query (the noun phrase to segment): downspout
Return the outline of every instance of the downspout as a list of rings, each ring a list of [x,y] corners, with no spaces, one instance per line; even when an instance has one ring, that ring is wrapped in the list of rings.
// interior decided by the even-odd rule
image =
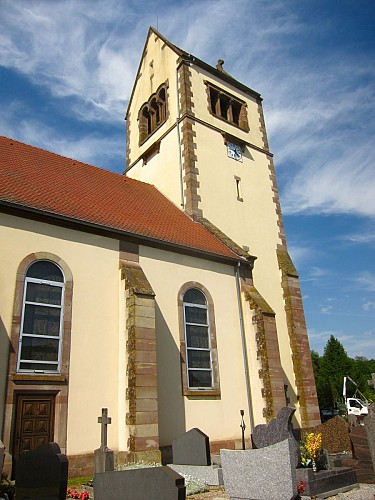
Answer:
[[[182,208],[184,208],[184,201],[183,178],[182,152],[179,123],[180,123],[179,93],[178,80],[178,73],[179,69],[184,62],[185,61],[181,61],[178,65],[176,69],[176,103],[177,107],[176,120],[176,125],[178,145],[179,168],[180,180],[180,195],[181,199],[180,203]]]
[[[253,433],[254,427],[254,421],[252,405],[251,390],[250,380],[248,368],[248,359],[246,345],[245,333],[244,326],[243,311],[241,297],[241,291],[239,269],[242,262],[239,261],[235,270],[238,308],[240,321],[240,328],[242,344],[243,358],[245,377],[247,397],[248,409],[249,413],[250,429],[251,433]]]

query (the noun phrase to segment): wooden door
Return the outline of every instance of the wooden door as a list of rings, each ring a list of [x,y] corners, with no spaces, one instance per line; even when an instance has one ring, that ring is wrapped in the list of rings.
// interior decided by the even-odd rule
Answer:
[[[55,395],[51,394],[46,395],[42,394],[35,395],[29,394],[17,395],[16,408],[15,444],[14,453],[16,460],[22,451],[33,450],[43,444],[53,441],[54,431],[54,417]]]

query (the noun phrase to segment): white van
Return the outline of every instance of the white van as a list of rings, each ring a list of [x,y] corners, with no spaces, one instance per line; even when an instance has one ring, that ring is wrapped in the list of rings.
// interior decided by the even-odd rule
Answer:
[[[360,416],[360,415],[364,416],[368,414],[368,407],[367,407],[365,402],[359,399],[355,398],[347,398],[346,403],[348,415],[355,415]]]

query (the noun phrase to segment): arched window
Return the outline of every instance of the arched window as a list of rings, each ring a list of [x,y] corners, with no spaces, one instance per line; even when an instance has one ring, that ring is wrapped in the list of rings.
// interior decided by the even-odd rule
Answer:
[[[139,127],[139,145],[143,144],[153,132],[159,128],[167,119],[167,103],[166,90],[168,86],[168,82],[164,82],[155,93],[151,95],[148,101],[142,105],[138,115]]]
[[[60,373],[64,296],[65,286],[63,273],[59,266],[48,260],[39,260],[32,263],[27,270],[24,285],[21,325],[19,340],[17,372]]]
[[[245,102],[223,90],[216,87],[210,82],[205,82],[207,86],[209,105],[209,110],[211,114],[232,124],[237,126],[246,131],[249,131],[249,127],[247,115],[247,106]]]
[[[200,290],[193,288],[186,291],[183,298],[184,319],[186,350],[186,363],[188,383],[188,389],[213,388],[213,375],[211,350],[210,329],[207,303],[206,298]]]

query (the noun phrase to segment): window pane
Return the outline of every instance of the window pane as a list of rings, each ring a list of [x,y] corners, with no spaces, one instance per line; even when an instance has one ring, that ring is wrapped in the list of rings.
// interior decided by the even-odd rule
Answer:
[[[21,359],[25,360],[48,361],[58,361],[58,356],[59,340],[39,338],[33,337],[23,337],[22,342]]]
[[[33,263],[29,268],[26,276],[29,277],[41,279],[51,281],[63,282],[63,276],[62,272],[58,266],[51,262],[46,260],[41,260]]]
[[[204,348],[209,348],[208,327],[188,325],[186,327],[187,347]]]
[[[191,370],[193,371],[189,371],[189,387],[212,387],[211,375],[211,371],[210,371]]]
[[[57,371],[58,367],[57,363],[55,364],[41,363],[21,362],[20,365],[20,369],[23,370],[40,370]]]
[[[188,367],[191,368],[204,368],[209,369],[211,368],[210,363],[210,351],[209,351],[188,350]]]
[[[198,289],[192,288],[187,291],[184,295],[184,299],[183,299],[185,303],[190,303],[202,305],[206,305],[206,300],[204,294],[200,291]]]
[[[62,288],[56,286],[41,284],[33,283],[29,282],[27,285],[26,297],[26,301],[50,304],[57,305],[61,305],[61,300]]]
[[[207,311],[206,309],[193,307],[185,306],[185,312],[186,322],[191,323],[195,323],[207,325]]]
[[[25,309],[23,327],[23,333],[39,335],[44,335],[59,336],[60,328],[60,309],[41,306],[37,306],[26,304]]]

